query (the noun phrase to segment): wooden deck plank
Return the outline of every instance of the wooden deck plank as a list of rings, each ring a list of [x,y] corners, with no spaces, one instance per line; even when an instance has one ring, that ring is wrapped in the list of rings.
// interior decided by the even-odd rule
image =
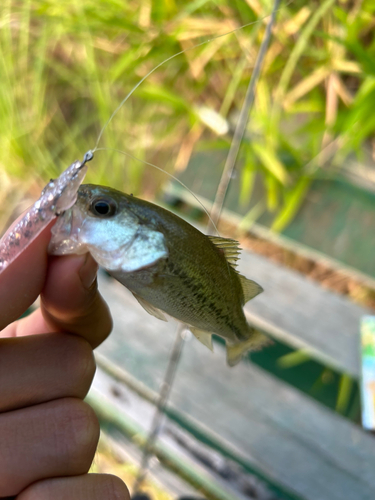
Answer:
[[[230,448],[235,448],[237,453],[253,463],[261,472],[307,500],[371,500],[375,489],[375,440],[355,425],[337,415],[253,365],[243,363],[231,370],[225,365],[224,351],[218,348],[214,355],[193,338],[185,348],[170,402],[180,411],[195,420],[209,432],[213,432]],[[171,322],[166,324],[146,314],[123,287],[109,279],[103,278],[101,282],[101,289],[114,314],[115,326],[113,334],[100,348],[100,352],[122,366],[134,376],[153,389],[158,390],[165,370],[174,335],[175,325]],[[327,309],[339,314],[343,305],[340,300],[337,309]],[[301,302],[300,295],[292,296],[291,302]],[[283,281],[279,292],[287,296]],[[280,316],[287,314],[284,310],[279,310]],[[265,303],[264,307],[272,308],[272,304]],[[331,320],[334,330],[334,318],[332,314]]]
[[[174,494],[197,496],[202,487],[215,496],[219,500],[245,500],[249,498],[244,492],[244,487],[251,487],[256,493],[263,494],[255,497],[267,500],[277,500],[277,496],[272,494],[267,485],[255,477],[242,470],[228,459],[221,457],[213,450],[198,442],[171,420],[166,417],[161,428],[158,441],[173,459],[173,463],[168,467],[177,468],[183,477],[189,470],[194,472],[190,479],[200,479],[200,485],[194,481],[194,488],[178,477],[169,477],[167,465],[162,462],[150,460],[150,473],[159,481],[168,488],[174,490]],[[152,424],[155,408],[151,402],[112,378],[99,367],[95,375],[94,381],[87,399],[102,420],[108,432],[114,436],[119,443],[118,431],[128,422],[127,433],[133,433],[132,424],[137,426],[136,440],[139,444],[147,434]],[[135,456],[134,442],[128,441],[126,445],[126,450],[130,449]],[[138,463],[140,463],[140,450],[138,449]]]
[[[359,353],[360,337],[359,330],[361,317],[366,314],[372,314],[370,310],[355,304],[346,298],[323,288],[311,280],[307,279],[301,274],[272,262],[261,256],[250,252],[242,252],[239,268],[241,272],[264,287],[264,292],[247,304],[245,308],[250,322],[284,342],[298,348],[304,348],[315,357],[335,368],[358,378],[360,377],[360,360]]]

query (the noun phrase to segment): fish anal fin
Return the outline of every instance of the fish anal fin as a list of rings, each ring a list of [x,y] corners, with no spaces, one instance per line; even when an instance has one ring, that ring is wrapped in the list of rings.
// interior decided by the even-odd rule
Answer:
[[[234,269],[239,258],[240,249],[239,244],[236,240],[225,238],[214,236],[207,236],[213,244],[223,252],[228,263],[229,263]]]
[[[259,294],[263,291],[263,288],[258,284],[254,281],[247,278],[242,275],[239,274],[238,276],[240,280],[241,286],[243,291],[244,299],[244,303],[248,302],[250,300]]]
[[[241,341],[237,343],[231,344],[227,342],[226,344],[227,360],[227,364],[232,367],[238,364],[241,360],[243,356],[249,351],[256,351],[262,348],[263,346],[272,342],[271,340],[257,330],[253,330],[250,338],[244,341]]]
[[[151,315],[155,317],[160,320],[167,322],[168,321],[166,317],[160,309],[158,309],[152,305],[144,299],[138,295],[136,293],[132,292],[134,297],[135,297],[141,306]]]
[[[204,330],[201,330],[195,327],[189,327],[194,336],[204,345],[210,349],[213,353],[212,333],[208,332]]]

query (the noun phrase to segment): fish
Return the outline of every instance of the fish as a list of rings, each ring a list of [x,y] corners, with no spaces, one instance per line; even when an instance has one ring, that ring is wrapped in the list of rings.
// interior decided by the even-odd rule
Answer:
[[[57,179],[51,179],[43,189],[39,198],[26,212],[23,216],[12,225],[5,233],[0,240],[0,274],[23,252],[48,225],[54,218],[71,207],[75,202],[77,198],[77,191],[85,176],[87,171],[87,167],[86,163],[93,158],[93,152],[89,151],[85,154],[82,162],[77,160],[64,170]]]
[[[48,252],[53,255],[78,254],[90,252],[99,265],[129,290],[148,313],[166,322],[166,314],[187,325],[198,340],[212,350],[212,333],[226,340],[227,364],[232,367],[239,362],[244,354],[250,350],[257,349],[267,342],[267,338],[247,323],[243,309],[245,303],[263,291],[259,284],[241,275],[236,269],[236,263],[239,257],[239,247],[236,241],[216,236],[207,236],[186,221],[169,211],[157,205],[111,188],[98,185],[84,184],[79,188],[76,203],[58,217],[53,229]]]

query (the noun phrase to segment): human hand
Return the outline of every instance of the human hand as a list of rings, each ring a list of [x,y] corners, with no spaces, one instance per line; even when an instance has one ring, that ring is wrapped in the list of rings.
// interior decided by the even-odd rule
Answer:
[[[47,249],[51,228],[47,228],[0,276],[0,373],[0,497],[11,497],[20,500],[113,500],[129,500],[129,494],[123,482],[115,476],[100,474],[87,474],[94,456],[99,436],[99,425],[93,410],[83,400],[94,377],[95,365],[92,350],[109,335],[112,325],[108,307],[97,291],[96,278],[97,265],[89,255],[47,258]],[[41,307],[25,318],[16,321],[41,293]]]

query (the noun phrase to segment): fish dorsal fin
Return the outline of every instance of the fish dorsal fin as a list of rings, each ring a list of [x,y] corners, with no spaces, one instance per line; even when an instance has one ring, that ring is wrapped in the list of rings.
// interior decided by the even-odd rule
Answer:
[[[193,334],[201,343],[207,347],[212,351],[213,351],[212,338],[212,333],[193,327],[189,327],[190,330]]]
[[[207,236],[213,244],[224,252],[225,257],[227,261],[236,272],[238,273],[237,269],[236,271],[237,262],[239,258],[240,249],[239,244],[236,240],[214,236]],[[244,298],[244,304],[262,292],[263,288],[255,282],[239,274],[238,275],[240,281],[243,292]]]
[[[263,288],[258,284],[254,281],[247,278],[242,275],[238,274],[243,292],[244,298],[244,304],[259,294],[263,291]]]
[[[208,236],[211,242],[217,247],[224,252],[225,257],[229,264],[235,269],[238,259],[239,261],[239,256],[240,250],[238,241],[232,239],[219,237],[215,236]]]
[[[159,319],[166,322],[168,321],[164,314],[158,309],[156,308],[144,299],[138,295],[136,293],[132,292],[133,295],[137,300],[142,307],[151,315],[152,315],[158,319]]]

